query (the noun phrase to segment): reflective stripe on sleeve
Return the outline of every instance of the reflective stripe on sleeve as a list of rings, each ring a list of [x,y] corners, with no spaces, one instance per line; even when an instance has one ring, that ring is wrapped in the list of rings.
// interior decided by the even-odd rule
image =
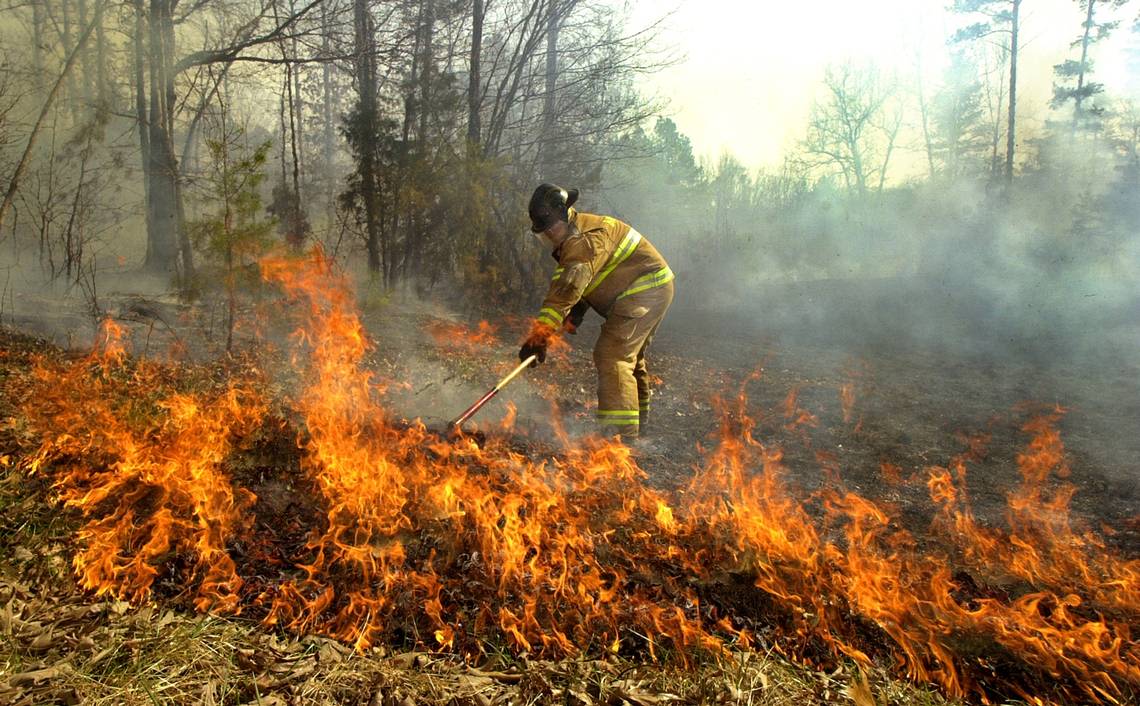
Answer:
[[[562,323],[564,319],[564,315],[552,308],[548,307],[543,307],[537,317],[536,317],[538,321],[549,325],[557,329]]]
[[[660,270],[642,276],[637,279],[624,291],[616,298],[619,299],[651,289],[665,284],[674,279],[674,272],[667,266]]]
[[[552,282],[559,280],[565,268],[561,266],[555,268],[552,278]]]
[[[634,252],[641,241],[642,237],[639,232],[631,228],[604,267],[584,291],[583,296],[588,295],[602,283],[611,272]]]

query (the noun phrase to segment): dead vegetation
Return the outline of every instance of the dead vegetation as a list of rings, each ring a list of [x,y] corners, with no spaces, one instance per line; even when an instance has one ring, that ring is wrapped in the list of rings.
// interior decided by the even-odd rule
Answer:
[[[79,591],[73,570],[77,552],[74,537],[84,518],[60,505],[60,489],[45,475],[28,474],[26,461],[39,444],[17,402],[27,396],[34,356],[45,356],[65,367],[78,359],[30,339],[6,334],[0,360],[0,384],[6,392],[0,406],[0,462],[5,476],[0,491],[0,618],[5,637],[0,701],[19,703],[249,703],[510,704],[809,703],[904,704],[944,703],[937,694],[891,679],[890,641],[882,629],[841,602],[835,610],[846,615],[845,637],[858,636],[881,668],[861,669],[817,645],[797,648],[798,665],[780,658],[781,638],[814,618],[788,613],[776,602],[756,604],[752,575],[710,574],[697,589],[705,602],[747,621],[747,628],[760,638],[754,650],[680,655],[662,651],[653,659],[636,638],[616,652],[596,648],[577,658],[541,660],[494,631],[468,636],[475,641],[440,653],[423,652],[430,639],[411,622],[402,637],[355,649],[309,632],[266,627],[262,608],[244,601],[235,616],[193,613],[192,551],[175,549],[155,560],[170,567],[151,593],[130,604]],[[256,531],[275,537],[268,545],[282,550],[276,561],[288,563],[320,514],[303,502],[307,495],[275,472],[296,468],[299,430],[282,410],[269,410],[268,421],[228,467],[257,496]],[[765,401],[757,426],[823,470],[820,482],[844,489],[870,484],[878,474],[839,478],[840,452],[822,454],[823,441],[836,448],[870,434],[839,380],[833,381],[837,418],[819,421],[810,388]],[[110,393],[126,395],[125,408],[147,427],[156,409],[147,395],[163,385],[202,394],[215,389],[244,364],[238,359],[222,365],[154,367],[143,380],[127,372]],[[1011,670],[1016,690],[1037,685],[1044,670],[1025,669],[987,634],[967,631],[950,641],[990,698],[1001,698]],[[677,399],[677,387],[665,387],[663,428],[680,444],[701,436],[707,416],[696,399]],[[954,575],[959,588],[953,599],[964,606],[1027,595],[1032,584],[1012,585],[981,571]],[[907,507],[922,494],[924,478],[908,467],[884,470],[886,507]],[[662,485],[676,484],[685,466],[667,450],[647,461],[663,461]],[[272,584],[273,571],[250,570],[253,561],[238,571],[248,582]],[[988,441],[963,439],[967,459],[984,457]],[[1051,703],[1064,703],[1052,683],[1039,683],[1041,696]],[[689,364],[686,374],[705,383],[718,373]],[[820,440],[820,434],[842,428],[847,436]],[[632,585],[653,586],[653,576],[636,577]],[[818,495],[806,505],[813,513],[823,510]],[[158,439],[164,424],[139,438]],[[1115,699],[1126,704],[1132,693],[1124,690]],[[1061,607],[1045,602],[1044,617]],[[53,460],[84,463],[82,455]],[[477,372],[481,367],[466,362],[458,368]],[[831,527],[838,546],[843,546],[838,526]],[[240,539],[232,554],[243,560]],[[1094,617],[1087,608],[1078,611],[1084,620]]]
[[[79,590],[72,568],[74,536],[82,521],[78,513],[61,509],[57,494],[44,477],[29,475],[19,462],[29,442],[12,394],[26,384],[33,356],[67,357],[38,340],[4,331],[0,349],[0,382],[7,393],[0,402],[0,585],[0,704],[142,704],[165,703],[246,704],[344,704],[421,705],[548,704],[655,706],[659,704],[800,704],[804,703],[907,704],[947,704],[938,694],[873,673],[870,682],[850,663],[825,672],[797,665],[768,652],[737,652],[686,664],[610,654],[562,660],[542,660],[514,654],[506,645],[487,640],[477,664],[456,654],[415,651],[394,644],[357,651],[332,639],[265,627],[251,618],[195,613],[173,595],[133,604]]]
[[[0,703],[16,705],[63,704],[109,705],[170,703],[219,704],[375,704],[379,706],[457,706],[566,704],[631,706],[741,704],[780,706],[809,703],[902,704],[917,706],[950,703],[933,692],[894,680],[879,671],[868,678],[850,664],[829,673],[798,666],[769,653],[743,652],[689,666],[658,664],[613,656],[592,659],[538,660],[491,649],[478,666],[452,654],[394,650],[381,646],[358,652],[329,638],[270,629],[249,620],[176,610],[156,600],[135,605],[78,591],[70,567],[68,548],[78,524],[74,513],[60,513],[49,488],[15,469],[11,456],[5,454],[0,487]],[[11,449],[10,426],[3,441],[5,452]],[[19,374],[8,367],[3,374]]]

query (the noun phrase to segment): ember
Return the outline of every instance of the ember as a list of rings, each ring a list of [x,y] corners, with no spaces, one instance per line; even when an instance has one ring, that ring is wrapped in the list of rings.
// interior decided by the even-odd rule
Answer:
[[[1063,410],[1034,417],[1024,425],[1028,446],[1017,459],[1023,480],[1008,495],[1008,528],[984,527],[972,514],[966,488],[969,452],[925,473],[941,543],[921,545],[873,501],[835,487],[801,498],[784,481],[788,472],[781,451],[757,437],[745,394],[720,402],[721,432],[687,487],[673,492],[652,489],[628,447],[598,438],[570,444],[560,454],[532,453],[509,435],[449,439],[419,424],[402,424],[387,414],[363,358],[370,345],[346,282],[318,252],[306,259],[265,259],[261,272],[298,305],[302,319],[292,339],[303,386],[292,399],[274,399],[253,365],[221,382],[191,386],[182,371],[128,358],[110,323],[98,348],[86,358],[65,364],[40,363],[37,388],[23,407],[40,446],[26,467],[53,480],[62,503],[85,517],[74,565],[84,588],[136,601],[178,585],[197,610],[253,614],[268,624],[331,635],[359,648],[394,641],[475,656],[497,642],[521,652],[554,656],[620,651],[689,660],[699,655],[762,645],[818,666],[846,657],[862,665],[889,664],[911,680],[935,682],[951,695],[1032,696],[1047,681],[1062,695],[1107,704],[1140,683],[1140,647],[1130,629],[1140,621],[1140,561],[1117,556],[1094,532],[1077,530],[1068,516],[1073,487],[1055,480],[1069,474],[1057,425]],[[240,459],[271,433],[295,438],[292,458],[267,471],[288,482],[309,528],[290,542],[258,521],[260,498]],[[782,414],[790,430],[819,424],[791,392]],[[895,484],[907,483],[899,467],[883,464],[883,473]],[[843,389],[843,415],[849,420],[853,391]]]

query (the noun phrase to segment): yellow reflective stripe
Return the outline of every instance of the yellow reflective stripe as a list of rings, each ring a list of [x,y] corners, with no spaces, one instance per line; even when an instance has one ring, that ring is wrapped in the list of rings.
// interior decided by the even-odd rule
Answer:
[[[595,413],[599,419],[632,419],[636,421],[639,416],[639,410],[633,409],[635,410],[599,410]]]
[[[666,267],[648,275],[644,275],[633,282],[630,287],[618,295],[617,299],[619,299],[666,284],[674,279],[674,273],[667,265]]]
[[[611,272],[635,251],[642,238],[639,232],[631,228],[617,248],[606,265],[585,290],[583,295],[587,295],[597,288]]]
[[[561,266],[555,268],[552,279],[552,281],[557,281],[560,277],[565,268]]]
[[[639,426],[639,419],[635,418],[631,419],[612,419],[598,418],[597,423],[604,426]]]
[[[539,321],[557,327],[561,325],[565,317],[558,311],[549,307],[544,307],[536,318]]]

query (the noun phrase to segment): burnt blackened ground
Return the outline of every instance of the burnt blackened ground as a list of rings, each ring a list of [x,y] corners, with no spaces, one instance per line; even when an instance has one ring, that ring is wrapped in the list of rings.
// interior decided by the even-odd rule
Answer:
[[[741,379],[761,368],[760,378],[747,386],[750,412],[761,420],[757,437],[784,449],[790,477],[809,491],[834,482],[892,507],[913,531],[926,525],[933,510],[925,489],[926,470],[968,452],[967,474],[970,503],[980,522],[1001,525],[1008,493],[1021,481],[1016,459],[1031,437],[1021,426],[1036,415],[1065,410],[1058,425],[1076,493],[1072,503],[1074,521],[1106,534],[1106,541],[1133,557],[1140,552],[1140,321],[1140,300],[1084,296],[1051,310],[1026,300],[1024,317],[1014,302],[995,303],[979,292],[966,293],[926,282],[830,282],[784,290],[773,288],[729,313],[676,306],[654,344],[656,371],[666,381],[663,401],[675,406],[662,425],[677,454],[708,426],[687,411],[699,400],[698,388]],[[786,397],[794,389],[796,406],[816,416],[818,423],[791,424]],[[841,390],[849,393],[846,412]]]

